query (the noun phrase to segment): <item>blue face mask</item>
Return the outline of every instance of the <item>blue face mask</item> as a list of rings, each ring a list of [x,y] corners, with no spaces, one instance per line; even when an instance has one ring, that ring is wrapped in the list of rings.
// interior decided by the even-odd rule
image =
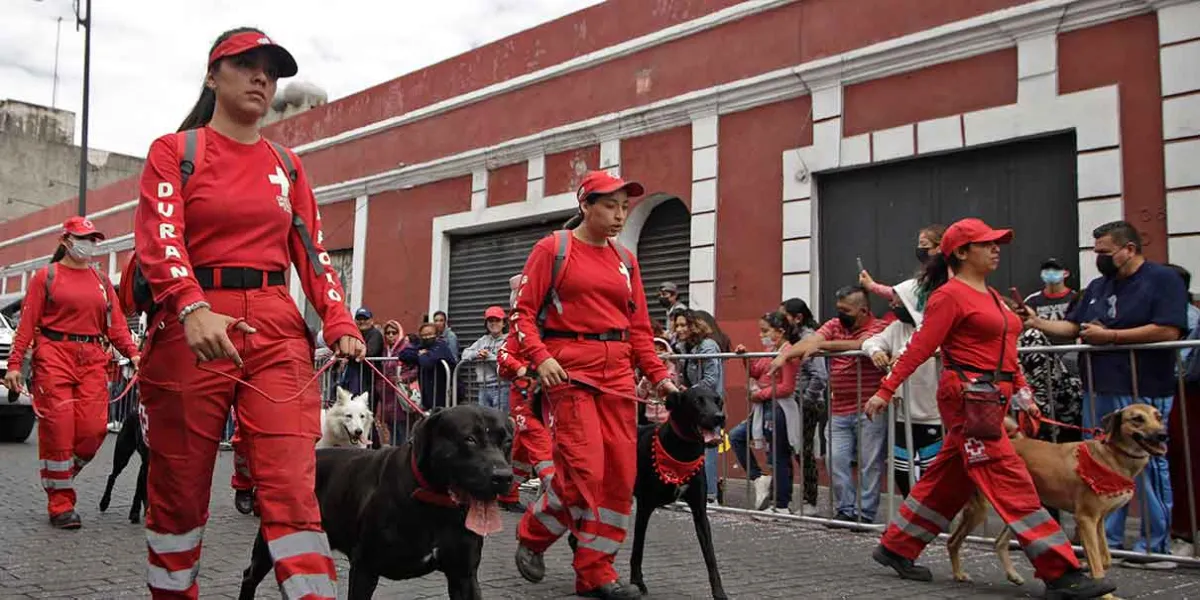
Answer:
[[[1046,269],[1041,271],[1041,278],[1044,283],[1053,285],[1062,283],[1065,279],[1065,271],[1052,269]]]

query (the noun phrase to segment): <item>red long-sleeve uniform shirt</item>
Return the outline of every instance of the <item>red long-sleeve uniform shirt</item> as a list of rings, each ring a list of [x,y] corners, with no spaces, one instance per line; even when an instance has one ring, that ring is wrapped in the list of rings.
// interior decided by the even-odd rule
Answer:
[[[497,353],[498,373],[500,378],[506,380],[512,380],[518,377],[519,370],[523,367],[531,368],[529,361],[523,358],[520,353],[520,346],[518,342],[518,337],[515,333],[508,336],[505,342]]]
[[[27,350],[34,337],[35,328],[54,331],[58,333],[108,337],[121,354],[127,357],[140,356],[119,307],[115,291],[108,279],[91,268],[76,269],[59,263],[55,267],[55,275],[51,283],[50,298],[46,296],[47,267],[40,268],[28,282],[27,293],[22,305],[22,314],[7,366],[8,370],[19,370]],[[108,307],[112,304],[112,323],[108,324]]]
[[[242,144],[206,127],[204,131],[204,153],[181,196],[179,157],[175,134],[164,135],[151,145],[141,182],[140,197],[135,216],[135,243],[140,266],[153,291],[154,299],[172,315],[206,296],[194,276],[194,268],[217,267],[241,267],[269,271],[285,271],[294,263],[306,296],[324,320],[323,338],[332,344],[344,336],[362,337],[344,306],[344,292],[325,250],[316,201],[299,158],[291,156],[299,176],[292,184],[279,158],[264,138],[252,144]],[[294,209],[313,236],[320,264],[314,266],[291,222]]]
[[[638,264],[634,260],[632,272],[628,273],[614,245],[594,246],[573,238],[569,246],[569,254],[561,267],[557,292],[562,305],[562,313],[552,306],[548,311],[545,327],[551,330],[590,334],[597,334],[615,330],[628,330],[634,364],[657,384],[668,378],[668,372],[655,352],[650,321],[645,306],[645,297]],[[551,275],[556,253],[556,239],[549,235],[535,245],[526,264],[517,298],[516,317],[512,324],[523,356],[530,358],[536,366],[553,357],[538,333],[537,316],[551,283]],[[631,321],[629,306],[631,299],[636,302]]]
[[[996,304],[997,300],[956,279],[952,279],[930,295],[924,314],[924,320],[889,375],[883,380],[878,393],[884,400],[890,400],[900,385],[941,346],[944,363],[969,366],[982,371],[989,372],[996,369],[1004,343],[1003,371],[1014,373],[1015,389],[1028,386],[1019,367],[1016,350],[1018,337],[1022,330],[1022,320],[1000,301],[1000,309]],[[1007,334],[1001,341],[1004,323],[1003,319],[1008,319]]]

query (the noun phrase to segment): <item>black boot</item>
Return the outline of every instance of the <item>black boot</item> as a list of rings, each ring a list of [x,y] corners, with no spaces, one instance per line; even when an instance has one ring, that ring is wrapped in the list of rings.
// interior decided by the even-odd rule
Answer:
[[[545,567],[543,554],[534,552],[519,543],[515,558],[517,569],[523,578],[532,583],[539,583],[544,579],[545,573]]]
[[[1116,585],[1103,579],[1099,580],[1093,579],[1080,570],[1075,570],[1067,573],[1052,581],[1046,582],[1046,590],[1045,597],[1049,600],[1067,600],[1097,598],[1115,591]]]
[[[50,524],[57,529],[72,530],[78,529],[82,526],[81,519],[77,513],[73,510],[50,517]]]
[[[250,490],[236,490],[234,500],[235,507],[239,513],[246,515],[251,514],[254,510],[254,501],[253,492]]]
[[[642,593],[637,586],[630,584],[625,584],[619,581],[617,581],[577,594],[580,596],[590,598],[598,598],[606,600],[634,600],[642,597]]]
[[[933,580],[931,571],[926,567],[915,565],[913,561],[903,557],[889,550],[882,545],[878,545],[873,552],[872,557],[877,563],[894,569],[902,579],[929,582]]]

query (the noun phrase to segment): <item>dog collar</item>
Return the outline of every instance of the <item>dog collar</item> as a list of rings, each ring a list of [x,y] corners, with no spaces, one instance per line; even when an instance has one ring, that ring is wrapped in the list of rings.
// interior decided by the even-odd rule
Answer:
[[[660,433],[662,429],[658,429],[653,436],[652,453],[656,474],[664,484],[678,486],[685,484],[703,467],[705,458],[703,453],[695,460],[684,462],[671,457],[662,445]]]
[[[451,508],[459,507],[461,505],[449,492],[437,492],[432,490],[427,481],[421,473],[418,467],[415,452],[413,452],[410,459],[412,472],[417,485],[411,496],[414,500],[429,504]]]

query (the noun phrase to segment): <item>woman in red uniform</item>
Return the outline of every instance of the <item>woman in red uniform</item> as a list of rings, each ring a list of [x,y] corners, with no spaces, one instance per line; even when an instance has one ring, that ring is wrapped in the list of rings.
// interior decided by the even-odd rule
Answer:
[[[277,78],[295,75],[297,68],[290,54],[256,29],[239,29],[224,33],[210,51],[202,96],[178,133],[161,137],[151,145],[143,175],[135,221],[136,259],[157,303],[151,317],[142,376],[145,439],[149,448],[147,540],[149,553],[148,583],[153,598],[198,597],[197,573],[216,453],[230,407],[235,403],[239,434],[249,463],[263,534],[272,555],[277,579],[285,598],[334,598],[336,573],[314,494],[315,461],[314,446],[320,435],[318,392],[312,387],[314,346],[285,283],[285,270],[294,265],[306,295],[323,319],[323,335],[339,355],[362,358],[364,343],[344,305],[343,294],[323,247],[317,205],[303,169],[293,153],[260,137],[257,125],[275,94]]]
[[[543,552],[567,531],[577,532],[578,544],[574,558],[577,593],[590,598],[638,598],[638,588],[619,582],[613,559],[626,535],[636,471],[636,409],[634,381],[634,363],[657,385],[669,390],[675,389],[654,349],[640,270],[629,252],[612,241],[624,225],[631,197],[641,196],[643,187],[600,171],[587,174],[578,189],[579,212],[563,230],[536,243],[526,264],[518,292],[513,328],[523,355],[536,366],[543,390],[547,390],[545,413],[552,440],[555,474],[520,522],[517,566],[524,578],[535,583],[544,577]]]
[[[1012,230],[994,230],[979,219],[963,219],[947,229],[940,243],[940,254],[927,261],[920,282],[930,293],[924,313],[924,322],[864,410],[872,418],[881,413],[906,378],[941,347],[943,368],[938,387],[938,407],[947,431],[944,444],[926,473],[918,482],[885,533],[872,558],[894,569],[905,579],[931,581],[930,571],[913,563],[925,546],[948,528],[950,522],[977,490],[983,493],[1014,532],[1047,589],[1047,597],[1092,598],[1114,591],[1115,585],[1093,580],[1082,572],[1070,544],[1058,524],[1041,505],[1031,477],[1002,429],[1007,400],[1015,397],[1022,409],[1037,410],[1017,362],[1017,339],[1022,329],[1021,319],[1004,305],[999,293],[987,286],[986,278],[999,265],[999,244],[1011,242]]]
[[[136,366],[141,358],[120,310],[113,311],[118,301],[110,280],[89,262],[96,253],[96,242],[105,238],[88,219],[73,216],[64,223],[61,241],[49,265],[38,270],[29,281],[18,330],[13,342],[4,381],[9,390],[23,390],[22,364],[27,349],[33,343],[32,395],[38,412],[38,444],[42,484],[47,494],[50,523],[59,529],[78,529],[82,521],[75,511],[76,497],[72,482],[75,476],[95,455],[106,436],[108,405],[107,368],[110,357],[101,344],[105,337]]]

